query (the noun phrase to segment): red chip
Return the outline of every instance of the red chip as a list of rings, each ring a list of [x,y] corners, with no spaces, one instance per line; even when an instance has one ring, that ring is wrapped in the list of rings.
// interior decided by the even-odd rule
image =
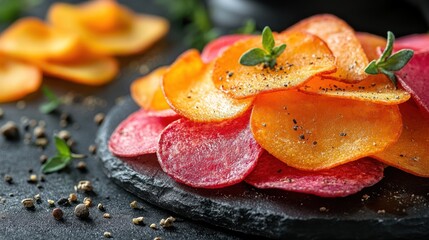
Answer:
[[[248,38],[252,35],[242,35],[236,34],[234,35],[228,35],[220,37],[212,41],[206,45],[202,52],[201,57],[203,62],[205,63],[209,63],[214,59],[224,52],[226,48],[238,41],[244,39]]]
[[[132,114],[119,125],[112,134],[109,141],[109,150],[115,155],[121,157],[136,157],[144,154],[155,153],[157,150],[159,135],[166,126],[178,118],[178,115],[171,110],[157,111],[158,112],[152,111],[151,112],[141,109],[140,110]]]
[[[374,160],[367,158],[362,159],[342,165],[326,170],[310,172],[300,170],[290,167],[270,154],[266,152],[260,158],[257,165],[251,174],[244,180],[249,184],[257,188],[275,188],[294,192],[298,192],[315,195],[323,197],[344,197],[358,192],[365,187],[371,186],[383,179],[384,165]]]
[[[245,116],[229,121],[217,123],[199,123],[184,119],[180,119],[172,123],[162,132],[159,143],[158,156],[158,160],[163,170],[171,177],[177,181],[192,187],[203,188],[219,188],[229,186],[241,182],[253,169],[256,165],[258,159],[263,150],[256,142],[251,132],[249,124],[249,114],[245,114]]]
[[[429,115],[429,68],[427,67],[429,64],[429,48],[428,50],[415,52],[414,55],[408,64],[402,69],[396,73],[399,81],[403,88],[408,91],[419,105],[424,111],[426,115]]]
[[[395,49],[402,49],[406,48],[418,51],[419,50],[429,50],[429,34],[424,33],[426,34],[414,34],[398,38],[395,42]]]

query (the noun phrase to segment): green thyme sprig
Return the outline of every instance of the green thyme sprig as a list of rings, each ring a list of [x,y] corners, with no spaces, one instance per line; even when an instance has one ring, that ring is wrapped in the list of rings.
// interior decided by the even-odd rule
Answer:
[[[42,113],[47,114],[52,112],[58,108],[61,104],[62,103],[60,99],[56,96],[54,92],[47,87],[46,86],[42,86],[42,92],[47,101],[43,103],[39,106],[39,111]]]
[[[85,156],[86,155],[72,153],[69,147],[64,140],[56,136],[55,137],[55,146],[57,150],[57,155],[48,159],[46,163],[42,165],[42,172],[45,173],[49,173],[58,171],[64,168],[70,164],[72,160],[73,159],[80,158],[84,158]]]
[[[286,47],[286,43],[279,46],[275,46],[275,42],[274,37],[270,28],[267,26],[263,29],[262,36],[262,43],[263,49],[259,48],[255,48],[251,49],[246,52],[240,57],[239,61],[241,65],[250,66],[254,66],[263,63],[267,65],[271,68],[274,68],[277,59],[284,51]]]
[[[384,74],[391,80],[395,87],[397,87],[397,78],[394,72],[402,69],[411,59],[414,53],[413,50],[407,49],[403,49],[399,51],[392,55],[393,50],[393,46],[395,38],[393,32],[387,31],[387,43],[385,48],[382,54],[379,59],[371,61],[364,71],[368,74],[380,74],[378,73]]]

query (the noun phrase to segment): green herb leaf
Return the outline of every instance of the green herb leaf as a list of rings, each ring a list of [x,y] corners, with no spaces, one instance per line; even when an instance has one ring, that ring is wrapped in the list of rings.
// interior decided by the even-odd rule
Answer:
[[[374,60],[369,63],[369,64],[365,69],[365,73],[373,75],[378,74],[379,72],[377,68],[377,65],[376,60]]]
[[[266,54],[267,53],[263,50],[259,48],[255,48],[249,50],[242,55],[239,60],[240,64],[247,66],[254,66],[261,63],[266,62],[266,57],[265,59]]]
[[[264,49],[268,52],[272,52],[273,48],[275,44],[274,38],[271,29],[267,26],[263,29],[262,36],[262,44]]]
[[[71,152],[69,147],[64,140],[56,136],[55,137],[55,146],[58,152],[58,155],[63,157],[67,157],[71,158]]]
[[[393,55],[387,58],[385,62],[379,65],[382,67],[386,70],[391,71],[398,71],[404,67],[411,59],[414,53],[412,50],[404,49],[397,52]]]
[[[385,48],[382,54],[378,60],[371,61],[365,69],[366,74],[376,74],[381,73],[387,76],[391,81],[397,88],[397,78],[394,72],[402,69],[411,59],[414,53],[413,50],[408,49],[404,49],[399,51],[392,55],[393,51],[394,42],[395,38],[393,32],[387,31],[387,43]]]
[[[274,37],[270,28],[267,25],[262,32],[262,44],[264,49],[258,48],[251,49],[247,51],[240,57],[239,62],[241,65],[250,66],[254,66],[263,63],[271,68],[274,68],[277,59],[284,51],[286,47],[286,43],[279,46],[275,46]]]
[[[48,101],[44,103],[42,103],[39,107],[39,111],[45,114],[51,113],[52,112],[58,108],[61,104],[61,100],[54,94],[54,92],[47,87],[46,86],[42,86],[42,91],[45,97]]]
[[[380,62],[384,62],[390,55],[391,57],[391,55],[393,51],[393,47],[395,39],[394,34],[390,31],[388,31],[387,34],[387,44],[380,58],[379,59]]]
[[[72,153],[69,147],[64,140],[56,136],[55,135],[54,141],[55,139],[55,146],[57,150],[57,155],[49,159],[46,163],[42,165],[42,172],[45,173],[49,173],[54,172],[60,170],[64,168],[71,162],[73,158],[83,158],[87,157],[85,155]]]
[[[279,57],[284,51],[286,47],[286,44],[282,44],[282,45],[275,47],[274,47],[272,52],[275,58]]]
[[[70,163],[71,159],[71,157],[60,156],[56,156],[51,158],[46,162],[46,163],[42,165],[42,172],[45,173],[49,173],[58,171],[64,168]]]

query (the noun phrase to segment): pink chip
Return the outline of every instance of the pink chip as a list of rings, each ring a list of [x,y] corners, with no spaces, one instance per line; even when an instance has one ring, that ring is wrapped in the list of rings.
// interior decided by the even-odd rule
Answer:
[[[244,180],[249,184],[257,188],[275,188],[294,192],[298,192],[315,195],[323,197],[344,197],[355,193],[366,187],[371,186],[383,179],[384,165],[374,160],[368,158],[355,161],[327,170],[312,172],[303,171],[288,166],[270,154],[265,152],[260,158],[257,165],[251,174]]]
[[[395,42],[395,49],[402,49],[406,48],[418,51],[421,50],[429,50],[429,34],[413,34],[411,35],[410,35],[398,38]]]
[[[404,89],[411,93],[411,94],[414,99],[424,111],[425,115],[429,115],[429,52],[429,48],[428,50],[415,52],[414,55],[408,64],[402,69],[396,73],[398,77],[399,82]]]
[[[203,62],[208,63],[212,61],[212,60],[216,58],[226,50],[226,48],[238,41],[244,39],[251,37],[253,35],[249,35],[241,34],[243,35],[236,34],[234,35],[228,35],[220,37],[212,41],[206,45],[202,52],[201,57]]]
[[[230,121],[218,123],[198,123],[185,119],[180,119],[172,123],[162,132],[159,143],[158,153],[158,160],[163,170],[170,176],[177,181],[192,187],[205,188],[219,188],[229,186],[241,182],[253,169],[256,165],[258,159],[263,150],[256,142],[251,132],[249,125],[249,113],[244,116]]]
[[[140,110],[132,114],[119,125],[112,134],[109,140],[109,150],[115,155],[121,157],[136,157],[144,154],[155,153],[157,150],[159,135],[166,126],[178,118],[178,115],[171,110],[159,111],[157,112],[140,109]]]

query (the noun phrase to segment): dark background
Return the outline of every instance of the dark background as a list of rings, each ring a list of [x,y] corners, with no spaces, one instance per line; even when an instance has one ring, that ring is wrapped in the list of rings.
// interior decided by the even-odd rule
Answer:
[[[145,210],[134,210],[129,207],[129,203],[137,198],[114,184],[103,174],[100,163],[96,160],[96,156],[90,156],[85,160],[88,165],[88,172],[80,172],[74,168],[75,163],[67,170],[45,176],[47,181],[34,184],[26,183],[31,171],[39,175],[39,156],[44,153],[51,157],[55,152],[52,143],[44,151],[32,145],[24,144],[22,140],[11,143],[0,136],[0,178],[7,174],[14,178],[14,183],[10,185],[0,180],[0,239],[92,239],[103,238],[103,231],[110,231],[115,239],[152,239],[156,236],[160,236],[164,239],[247,239],[251,237],[209,226],[205,223],[179,217],[174,228],[167,230],[162,229],[154,231],[147,226],[152,223],[159,223],[160,219],[173,215],[167,210],[161,210],[139,199]],[[207,4],[216,26],[225,32],[241,25],[245,19],[252,17],[256,20],[259,29],[268,24],[278,31],[303,18],[316,13],[331,12],[344,19],[357,30],[385,35],[388,29],[400,36],[416,32],[426,32],[428,28],[427,15],[428,1],[383,0],[377,1],[343,1],[339,0],[311,1],[208,0]],[[121,72],[115,81],[103,87],[85,87],[61,80],[46,77],[43,82],[61,96],[71,93],[78,96],[76,102],[61,107],[61,111],[71,113],[74,123],[67,128],[77,142],[73,150],[79,153],[88,153],[88,146],[94,143],[97,127],[93,122],[94,115],[99,112],[107,113],[120,97],[129,95],[129,85],[136,78],[161,65],[169,64],[188,47],[182,41],[183,34],[179,24],[173,22],[171,31],[165,39],[159,42],[150,50],[140,55],[120,59],[121,65]],[[64,221],[60,222],[54,220],[50,213],[52,209],[47,204],[47,198],[57,200],[74,192],[73,187],[81,180],[92,180],[95,194],[77,194],[81,202],[85,196],[90,196],[96,205],[100,201],[106,206],[106,211],[112,215],[112,219],[104,219],[101,212],[95,208],[91,208],[91,216],[89,221],[79,221],[73,214],[73,206],[63,207],[65,214]],[[22,116],[46,122],[49,136],[61,129],[59,125],[59,115],[53,114],[49,115],[41,114],[37,109],[44,97],[38,92],[25,98],[26,108],[21,110],[16,108],[16,103],[0,104],[6,115],[0,121],[0,125],[10,120],[19,123]],[[121,2],[138,12],[150,13],[169,17],[168,12],[153,1],[134,1],[130,0]],[[28,10],[23,14],[44,18],[48,7],[53,1],[44,0],[42,4]],[[21,199],[40,194],[43,201],[32,211],[24,209],[21,204]],[[131,218],[144,215],[146,226],[136,226],[131,223]],[[83,104],[91,97],[97,98],[96,105]]]

